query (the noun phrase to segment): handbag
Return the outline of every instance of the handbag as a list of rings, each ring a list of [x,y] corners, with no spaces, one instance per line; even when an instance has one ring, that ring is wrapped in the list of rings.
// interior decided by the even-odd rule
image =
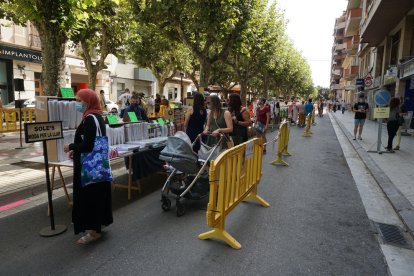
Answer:
[[[94,115],[87,115],[93,117],[96,125],[96,135],[93,150],[88,153],[81,153],[81,187],[85,187],[92,183],[112,181],[113,179],[110,165],[109,160],[109,151],[108,136],[102,136],[102,134],[99,123],[97,119]]]
[[[254,129],[257,131],[255,132],[262,133],[264,132],[265,125],[260,122],[256,122],[254,126]]]

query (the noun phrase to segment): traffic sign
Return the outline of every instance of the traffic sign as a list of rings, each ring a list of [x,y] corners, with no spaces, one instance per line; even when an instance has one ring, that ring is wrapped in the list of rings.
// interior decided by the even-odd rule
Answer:
[[[380,90],[376,92],[374,98],[374,102],[379,106],[384,106],[388,105],[391,99],[391,95],[389,91],[385,90]]]
[[[372,86],[372,79],[365,79],[364,81],[365,87],[369,87]]]

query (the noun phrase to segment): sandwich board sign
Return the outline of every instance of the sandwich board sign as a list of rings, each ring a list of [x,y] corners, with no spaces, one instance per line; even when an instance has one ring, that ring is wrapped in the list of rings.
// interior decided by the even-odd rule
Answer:
[[[62,121],[53,121],[49,122],[44,122],[26,123],[24,126],[25,139],[26,143],[32,143],[42,141],[43,145],[43,150],[45,169],[48,198],[48,201],[50,213],[50,219],[51,227],[46,227],[40,231],[40,235],[44,237],[49,237],[59,235],[67,230],[66,226],[62,225],[55,225],[52,198],[51,186],[49,174],[49,167],[48,160],[47,145],[46,141],[51,140],[62,139],[63,137]]]

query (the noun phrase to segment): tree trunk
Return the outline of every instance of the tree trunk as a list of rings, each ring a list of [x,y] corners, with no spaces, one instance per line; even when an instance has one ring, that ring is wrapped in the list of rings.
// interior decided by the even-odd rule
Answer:
[[[200,81],[199,86],[204,88],[204,89],[208,87],[209,83],[209,79],[211,70],[211,64],[209,60],[207,59],[203,59],[205,60],[200,60]]]
[[[247,93],[248,89],[247,85],[247,81],[240,79],[240,95],[242,102],[243,105],[246,106]]]
[[[97,68],[96,66],[92,66],[91,69],[88,69],[88,88],[95,91],[96,86],[97,72],[98,74]]]
[[[43,95],[52,96],[58,95],[60,88],[64,84],[65,80],[61,79],[61,74],[64,69],[64,55],[66,39],[66,36],[58,34],[62,33],[57,31],[51,26],[40,24],[42,25],[35,25],[39,32],[39,36],[41,41],[42,57],[43,57],[42,64],[42,77]]]

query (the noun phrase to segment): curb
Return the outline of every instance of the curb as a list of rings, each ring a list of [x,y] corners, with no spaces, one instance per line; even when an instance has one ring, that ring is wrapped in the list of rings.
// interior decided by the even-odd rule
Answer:
[[[357,141],[353,141],[353,136],[339,120],[334,116],[330,115],[331,120],[334,119],[351,144],[377,183],[386,196],[388,200],[403,223],[406,227],[410,235],[414,238],[414,207],[388,177],[379,167],[366,151]]]

